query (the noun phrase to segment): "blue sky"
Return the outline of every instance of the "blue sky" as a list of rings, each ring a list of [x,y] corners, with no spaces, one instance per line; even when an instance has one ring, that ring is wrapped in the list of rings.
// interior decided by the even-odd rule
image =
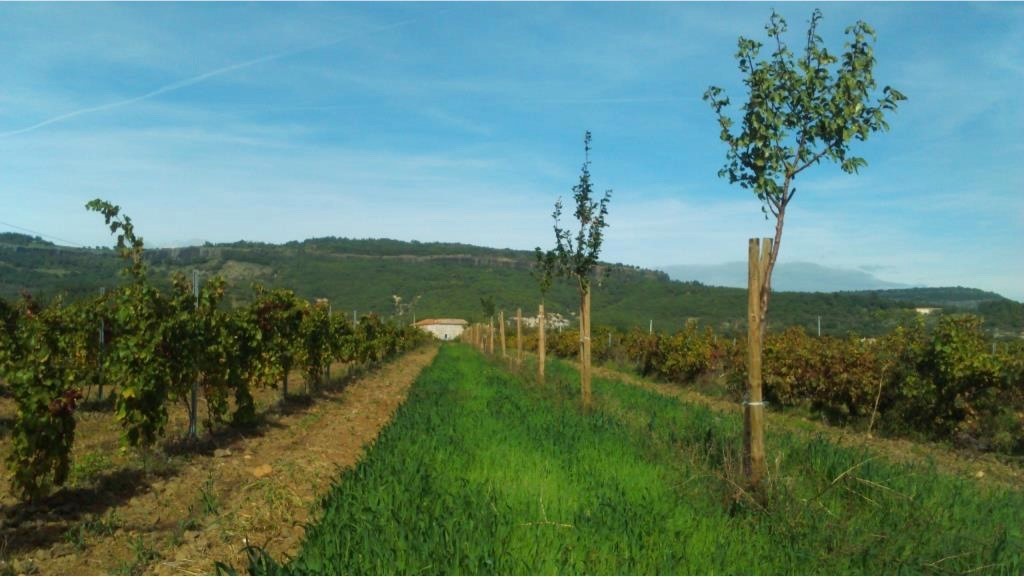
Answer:
[[[324,235],[451,241],[525,249],[552,244],[550,212],[558,196],[569,197],[581,164],[583,131],[593,131],[592,173],[598,189],[614,189],[604,259],[644,266],[744,261],[748,237],[771,235],[756,198],[716,176],[725,156],[714,115],[700,97],[709,84],[724,86],[737,102],[744,98],[734,55],[738,35],[760,39],[773,4],[659,3],[635,4],[474,3],[314,4],[2,4],[0,79],[0,230],[28,229],[86,246],[111,244],[100,218],[82,207],[98,196],[122,205],[154,247],[241,239],[280,242]],[[1024,301],[1024,21],[1023,4],[824,3],[823,39],[834,52],[841,48],[844,28],[860,18],[877,28],[877,81],[897,87],[909,97],[884,132],[853,149],[870,163],[857,177],[824,165],[801,173],[784,234],[780,260],[864,270],[889,281],[911,284],[976,286]],[[774,6],[789,22],[794,47],[815,4],[782,2]]]

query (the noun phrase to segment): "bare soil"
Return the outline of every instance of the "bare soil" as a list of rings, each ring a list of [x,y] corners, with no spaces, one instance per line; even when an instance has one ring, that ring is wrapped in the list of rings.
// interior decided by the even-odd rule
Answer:
[[[243,549],[247,544],[259,545],[278,558],[297,552],[307,523],[315,521],[320,499],[342,471],[355,464],[405,399],[410,386],[437,353],[437,346],[432,344],[407,353],[382,367],[367,371],[336,365],[331,370],[337,377],[313,395],[279,402],[279,391],[260,391],[256,401],[261,408],[262,424],[251,431],[223,429],[208,435],[199,446],[188,446],[173,440],[147,452],[122,449],[118,425],[109,411],[81,411],[73,454],[74,463],[69,484],[38,504],[22,504],[6,491],[0,499],[0,572],[57,574],[213,574],[215,561],[224,561],[243,571],[247,563]],[[184,431],[188,420],[183,407],[171,412],[168,431]],[[0,398],[0,425],[14,417],[13,400]],[[291,390],[302,390],[301,380],[296,373]],[[7,445],[9,432],[0,432],[0,443]],[[0,476],[10,477],[6,465],[0,464]]]

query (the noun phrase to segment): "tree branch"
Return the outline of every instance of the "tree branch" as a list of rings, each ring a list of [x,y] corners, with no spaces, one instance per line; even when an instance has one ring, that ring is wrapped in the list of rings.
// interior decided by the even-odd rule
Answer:
[[[794,177],[801,172],[815,163],[826,154],[832,150],[833,146],[830,145],[821,151],[815,154],[809,161],[799,168],[793,172],[790,176]]]

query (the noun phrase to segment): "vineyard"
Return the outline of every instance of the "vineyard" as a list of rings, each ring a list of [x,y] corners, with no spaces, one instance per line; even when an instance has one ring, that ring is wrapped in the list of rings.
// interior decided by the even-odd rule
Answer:
[[[11,487],[23,500],[38,500],[68,481],[76,424],[76,412],[81,402],[111,406],[127,447],[150,447],[167,433],[168,406],[175,402],[187,408],[189,427],[180,432],[189,442],[197,440],[200,402],[206,410],[203,421],[207,430],[225,426],[244,428],[256,424],[252,390],[279,387],[287,398],[289,373],[301,370],[306,394],[319,388],[331,363],[375,364],[422,341],[424,336],[413,328],[390,325],[369,314],[353,324],[343,316],[331,315],[328,303],[303,301],[287,289],[268,290],[256,285],[250,306],[228,310],[222,305],[227,285],[222,278],[211,278],[201,286],[177,274],[169,291],[161,291],[150,282],[142,255],[143,245],[129,217],[120,214],[119,207],[97,200],[87,206],[103,215],[112,233],[117,234],[117,247],[125,263],[124,284],[97,297],[66,304],[58,300],[44,306],[27,294],[16,303],[0,302],[0,394],[14,398],[16,414],[5,434],[11,441],[7,461],[11,471]]]
[[[282,561],[251,547],[249,570],[257,574],[823,574],[968,573],[1020,574],[1024,569],[1024,538],[1021,514],[1024,498],[1018,487],[976,485],[924,465],[896,464],[866,449],[841,448],[817,435],[787,427],[769,437],[770,475],[764,502],[744,496],[738,462],[741,419],[609,379],[595,378],[594,403],[589,412],[578,405],[578,372],[560,360],[549,364],[546,385],[535,382],[527,362],[519,374],[463,345],[447,345],[414,386],[407,401],[363,461],[343,475],[325,499],[322,519],[310,528],[296,557]]]
[[[934,328],[927,330],[922,322],[908,324],[878,338],[813,336],[798,327],[768,333],[764,349],[765,398],[776,408],[801,408],[839,426],[851,426],[888,435],[946,442],[961,448],[998,453],[1014,459],[1024,456],[1024,342],[991,340],[982,330],[980,318],[970,315],[943,316]],[[742,400],[746,381],[746,342],[742,339],[728,338],[692,323],[684,329],[671,334],[634,330],[626,333],[606,327],[597,328],[593,336],[594,360],[635,370],[638,374],[682,385],[692,386],[737,402]],[[563,359],[576,359],[579,354],[579,332],[570,329],[548,336],[547,350]],[[525,335],[523,346],[528,350],[536,349],[536,334]]]
[[[366,314],[354,324],[323,301],[300,300],[292,291],[254,286],[245,306],[226,307],[227,282],[175,275],[167,289],[153,284],[131,221],[113,204],[90,202],[117,236],[125,283],[90,299],[42,304],[27,294],[15,303],[0,301],[3,394],[15,402],[6,464],[13,492],[27,507],[8,507],[18,518],[4,532],[26,539],[42,511],[54,504],[77,522],[58,524],[67,571],[93,570],[112,547],[128,558],[105,572],[150,572],[156,563],[206,572],[217,559],[226,572],[242,566],[254,573],[895,573],[1019,573],[1024,567],[1020,511],[1024,498],[1009,472],[981,482],[919,461],[893,460],[869,447],[839,444],[822,432],[775,419],[767,444],[768,478],[752,493],[743,477],[739,415],[687,402],[644,381],[716,396],[730,407],[743,399],[747,375],[746,342],[691,323],[673,334],[599,327],[591,332],[589,354],[597,364],[633,372],[640,381],[628,383],[606,371],[592,374],[586,403],[580,404],[580,373],[566,361],[581,358],[581,334],[573,329],[548,332],[544,350],[554,356],[541,373],[535,357],[540,331],[510,332],[514,321],[472,325],[464,337],[481,349],[449,344],[410,389],[408,402],[398,393],[382,406],[399,407],[390,425],[388,411],[356,430],[347,404],[326,410],[315,434],[316,412],[287,422],[290,458],[221,476],[156,472],[154,486],[167,487],[160,475],[181,475],[177,487],[146,494],[149,505],[84,514],[63,495],[70,480],[80,492],[82,478],[115,479],[98,473],[113,462],[97,452],[73,453],[82,407],[117,424],[123,446],[140,451],[144,469],[152,466],[151,448],[163,441],[209,464],[203,440],[228,430],[259,435],[268,395],[284,399],[317,395],[330,381],[330,366],[375,366],[425,341],[425,334]],[[798,327],[767,333],[764,343],[764,396],[773,406],[871,434],[937,441],[1014,460],[1024,452],[1024,351],[1016,342],[992,340],[971,315],[944,315],[933,324],[911,323],[878,338],[811,336]],[[277,544],[249,537],[277,535],[288,511],[324,496],[309,525]],[[301,497],[280,497],[309,479],[306,450],[327,456]],[[171,530],[149,528],[147,508],[182,517]],[[274,513],[250,510],[252,487],[261,487]],[[158,503],[173,493],[188,505],[182,514]],[[372,408],[385,385],[378,381],[362,392]],[[288,470],[292,485],[269,484],[268,473]],[[356,460],[379,426],[386,428],[364,458]],[[125,538],[122,509],[137,529]],[[404,371],[410,384],[421,364]],[[333,458],[349,465],[337,476]],[[528,352],[514,364],[509,351]]]
[[[849,23],[837,48],[825,46],[834,26],[815,8],[794,37],[783,14],[771,9],[760,40],[740,35],[731,51],[740,78],[721,77],[723,61],[706,52],[733,26],[747,31],[755,8],[658,7],[655,13],[593,5],[489,9],[411,6],[306,6],[203,9],[118,7],[117,13],[57,18],[12,6],[10,32],[26,49],[11,61],[3,129],[9,193],[17,202],[0,227],[0,519],[0,574],[508,575],[801,574],[1024,574],[1024,309],[1019,284],[1005,266],[1020,231],[1013,158],[1015,103],[1004,60],[968,58],[982,47],[1017,46],[1002,29],[1017,16],[991,8],[905,18],[885,7],[858,6],[898,32],[876,51],[877,31],[862,18]],[[108,247],[95,247],[60,204],[69,186],[136,195],[135,216],[165,219],[150,230],[165,248],[152,250],[120,206],[98,198],[84,205]],[[609,254],[638,263],[703,262],[690,268],[736,270],[745,244],[746,286],[608,262],[607,240],[619,243]],[[561,183],[564,129],[595,122],[600,138],[584,130],[577,183]],[[800,288],[846,292],[779,292],[785,267],[802,264],[844,280],[814,279]],[[40,15],[54,21],[62,45],[39,45]],[[868,169],[868,158],[881,160],[872,181],[847,186],[841,179]],[[718,200],[716,182],[741,190],[747,202]],[[449,240],[442,242],[325,236],[339,234]],[[968,280],[982,288],[915,285]],[[543,241],[531,215],[549,217]],[[876,142],[893,125],[900,137]]]

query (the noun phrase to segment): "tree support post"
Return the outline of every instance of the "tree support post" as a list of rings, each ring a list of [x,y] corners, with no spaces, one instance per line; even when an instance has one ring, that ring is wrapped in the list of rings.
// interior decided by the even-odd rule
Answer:
[[[544,304],[539,304],[538,323],[538,379],[540,383],[544,383],[545,377],[545,321]]]
[[[495,338],[494,320],[492,315],[489,320],[488,327],[488,345],[489,353],[492,357],[495,352]]]
[[[326,379],[329,383],[331,379],[331,366],[333,359],[333,355],[329,355],[326,365]],[[332,318],[332,308],[330,303],[328,303],[328,326],[330,331],[330,325]]]
[[[763,298],[767,290],[767,270],[773,243],[772,238],[756,239],[749,239],[748,256],[748,390],[744,404],[744,472],[751,488],[757,489],[765,473],[764,426],[764,406],[762,386],[762,353],[766,299]]]
[[[591,335],[590,314],[591,290],[589,285],[584,288],[581,309],[581,387],[582,404],[585,409],[590,407],[592,394],[591,387]]]
[[[521,308],[517,308],[516,315],[516,323],[517,355],[516,360],[517,368],[521,366],[523,354],[521,323]]]
[[[504,312],[503,310],[499,312],[499,339],[502,359],[507,359],[506,350],[505,322],[504,316]]]
[[[97,366],[98,388],[98,400],[102,402],[103,398],[104,373],[103,371],[104,367],[105,337],[105,320],[101,314],[99,327],[98,340]],[[105,294],[105,286],[99,289],[101,300]],[[102,310],[105,315],[107,309],[104,304]]]
[[[198,398],[198,370],[196,376],[196,380],[192,383],[190,398],[188,434],[189,439],[193,441],[197,439],[197,424]],[[195,303],[195,313],[198,317],[199,311],[199,297],[198,274],[198,270],[193,270],[192,284],[193,288]],[[195,359],[195,363],[198,369],[198,359]]]

